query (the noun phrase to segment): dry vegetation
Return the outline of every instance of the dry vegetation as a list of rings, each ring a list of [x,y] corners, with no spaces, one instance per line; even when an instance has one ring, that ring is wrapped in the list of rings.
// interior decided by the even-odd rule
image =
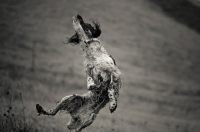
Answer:
[[[86,92],[86,81],[83,66],[83,53],[79,46],[64,45],[63,43],[67,36],[71,36],[74,32],[71,19],[73,15],[77,13],[81,14],[86,20],[97,19],[101,23],[102,33],[100,39],[109,53],[115,58],[118,66],[122,73],[123,85],[120,96],[117,110],[114,114],[110,114],[108,107],[102,109],[93,124],[83,131],[110,132],[110,131],[123,132],[131,132],[135,131],[150,132],[199,132],[200,128],[199,124],[200,120],[200,63],[199,59],[200,49],[200,36],[195,28],[188,26],[186,22],[180,21],[169,13],[168,15],[163,8],[163,4],[155,0],[136,0],[116,1],[112,0],[90,1],[86,2],[81,0],[73,1],[60,0],[58,1],[48,0],[44,1],[36,0],[32,1],[28,0],[2,0],[0,4],[1,19],[0,20],[0,83],[1,104],[0,115],[1,123],[7,120],[4,114],[9,115],[11,119],[13,113],[17,123],[22,124],[20,128],[25,128],[29,131],[67,131],[66,124],[70,118],[69,115],[50,117],[42,116],[37,118],[37,113],[34,105],[38,103],[50,110],[62,97],[75,93],[81,94]],[[13,110],[11,116],[7,111],[11,105]],[[34,55],[35,60],[34,71],[32,67],[32,59]],[[185,20],[192,21],[194,17],[191,17]],[[181,10],[174,10],[180,13],[181,15]],[[170,1],[172,6],[174,1]],[[183,17],[188,17],[184,13]],[[194,21],[199,21],[196,17]],[[11,126],[7,123],[8,126],[2,125],[6,127]],[[7,92],[10,93],[8,98]]]

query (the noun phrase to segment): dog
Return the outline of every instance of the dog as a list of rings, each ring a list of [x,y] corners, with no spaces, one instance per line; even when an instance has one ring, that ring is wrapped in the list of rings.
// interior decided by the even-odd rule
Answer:
[[[77,45],[81,45],[84,52],[85,58],[84,66],[86,74],[88,92],[82,95],[75,94],[64,97],[58,104],[55,108],[49,111],[45,110],[37,103],[36,108],[39,114],[50,115],[55,115],[59,111],[63,110],[71,115],[71,119],[67,125],[68,129],[71,130],[76,129],[77,132],[80,132],[84,128],[92,124],[100,110],[109,102],[109,107],[111,114],[115,111],[117,107],[117,99],[119,95],[119,90],[121,87],[121,73],[117,66],[115,61],[112,56],[108,54],[98,38],[100,36],[101,32],[100,24],[97,22],[93,22],[93,26],[89,24],[84,22],[83,18],[77,14],[72,19],[74,28],[76,33],[68,39],[68,44]]]

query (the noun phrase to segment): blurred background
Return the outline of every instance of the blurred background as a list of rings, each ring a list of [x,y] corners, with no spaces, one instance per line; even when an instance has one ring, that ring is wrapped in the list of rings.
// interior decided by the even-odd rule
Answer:
[[[99,1],[89,0],[31,0],[0,0],[0,94],[1,106],[0,113],[0,125],[2,131],[17,131],[21,129],[24,131],[40,131],[59,132],[68,131],[66,125],[70,118],[70,114],[58,115],[54,117],[40,116],[38,118],[35,106],[38,102],[47,109],[55,108],[57,102],[65,96],[73,93],[82,94],[87,92],[85,74],[83,66],[84,56],[80,46],[75,46],[63,44],[67,39],[75,33],[72,24],[72,17],[77,13],[83,16],[84,20],[90,23],[94,20],[99,20],[103,32],[99,38],[107,50],[115,59],[118,66],[122,73],[122,78],[123,84],[118,101],[118,107],[114,114],[110,114],[109,110],[107,106],[101,110],[93,124],[83,131],[109,132],[113,131],[118,132],[200,132],[200,126],[200,31],[200,2],[197,0],[170,0],[166,1],[162,0],[103,0]]]

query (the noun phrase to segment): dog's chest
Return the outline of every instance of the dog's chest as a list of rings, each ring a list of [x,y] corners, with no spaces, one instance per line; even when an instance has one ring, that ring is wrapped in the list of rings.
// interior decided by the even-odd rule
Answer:
[[[108,80],[111,69],[115,66],[114,63],[113,59],[108,55],[106,54],[101,54],[101,55],[96,57],[92,59],[86,59],[85,62],[85,69],[87,74],[92,77],[94,81],[97,81],[100,75],[102,77],[104,81],[107,80]]]

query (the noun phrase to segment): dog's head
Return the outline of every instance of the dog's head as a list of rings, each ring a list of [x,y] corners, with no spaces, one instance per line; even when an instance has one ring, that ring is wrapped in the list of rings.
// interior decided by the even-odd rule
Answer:
[[[76,33],[71,37],[69,38],[67,43],[75,44],[79,44],[81,41],[86,42],[91,39],[96,38],[100,36],[101,32],[100,24],[96,21],[93,21],[93,25],[89,24],[90,23],[85,23],[83,19],[80,15],[79,16],[78,14],[74,16],[72,20],[73,22],[73,26],[75,30]]]

